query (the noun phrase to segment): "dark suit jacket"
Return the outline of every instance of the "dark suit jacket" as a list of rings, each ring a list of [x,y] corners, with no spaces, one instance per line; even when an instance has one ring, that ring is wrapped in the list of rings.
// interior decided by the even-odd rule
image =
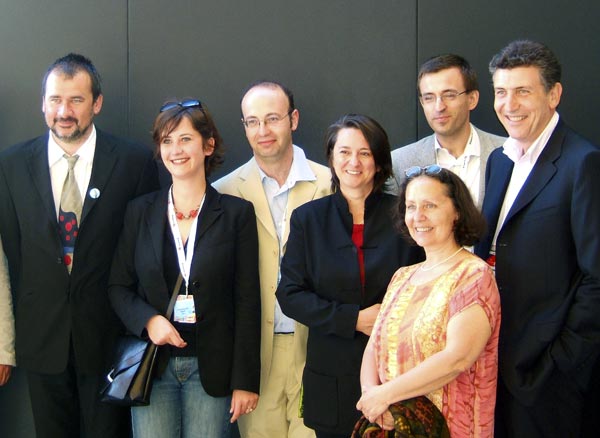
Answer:
[[[207,393],[213,396],[226,396],[234,389],[241,389],[258,393],[260,377],[260,291],[258,271],[258,241],[254,209],[250,202],[232,196],[220,194],[207,185],[206,197],[198,218],[197,233],[189,280],[189,293],[193,294],[197,317],[196,334],[198,363],[201,382]],[[168,289],[165,281],[163,257],[165,229],[168,225],[167,214],[167,189],[138,198],[131,202],[126,215],[124,227],[112,267],[109,292],[111,302],[117,313],[131,333],[141,336],[145,335],[145,325],[152,316],[166,312],[172,291]],[[167,357],[163,355],[159,368],[164,369]]]
[[[67,365],[71,338],[77,366],[83,371],[94,373],[104,371],[112,352],[114,339],[121,326],[108,301],[107,286],[110,264],[120,231],[127,202],[131,199],[158,187],[157,169],[150,150],[142,146],[134,145],[98,130],[91,178],[84,202],[75,249],[74,265],[70,276],[63,262],[62,250],[49,172],[47,150],[48,134],[12,147],[0,154],[0,230],[8,259],[15,302],[17,364],[29,370],[41,373],[60,373]],[[97,188],[101,195],[95,199],[89,196],[90,188]]]
[[[397,200],[394,195],[372,194],[366,199],[364,238],[365,287],[362,291],[356,247],[352,240],[352,219],[346,200],[338,193],[302,205],[293,212],[286,252],[282,262],[280,283],[276,294],[284,313],[309,327],[306,365],[303,373],[304,395],[304,421],[306,425],[317,430],[349,434],[360,415],[355,406],[361,394],[359,375],[363,352],[369,337],[355,330],[359,310],[381,302],[393,273],[401,266],[413,264],[423,259],[421,248],[411,246],[394,230],[392,212]]]
[[[567,127],[561,120],[555,129],[514,203],[497,238],[496,251],[496,278],[500,292],[503,318],[499,346],[499,370],[510,392],[525,405],[533,404],[554,370],[558,370],[573,384],[584,390],[600,347],[600,167],[600,150]],[[476,248],[476,253],[483,258],[487,258],[506,190],[511,177],[513,163],[499,148],[490,155],[486,173],[486,189],[483,212],[489,225],[488,235]]]

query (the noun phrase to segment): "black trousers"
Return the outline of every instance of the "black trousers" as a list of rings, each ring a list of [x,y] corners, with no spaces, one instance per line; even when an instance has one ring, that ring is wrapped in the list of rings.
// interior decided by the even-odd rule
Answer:
[[[546,383],[536,402],[531,406],[524,405],[511,394],[505,385],[503,379],[499,376],[495,418],[495,438],[580,438],[583,419],[584,398],[583,394],[574,381],[556,369]]]
[[[316,433],[316,438],[347,438],[351,435],[345,434],[340,434],[325,432],[319,431],[315,431]]]
[[[34,422],[37,438],[104,438],[108,437],[127,438],[131,437],[131,428],[130,411],[128,407],[120,407],[107,404],[100,401],[99,392],[103,384],[103,376],[81,373],[77,368],[71,348],[71,352],[67,368],[59,374],[42,374],[31,372],[27,373]]]
[[[582,438],[599,436],[600,426],[600,359],[597,359],[591,379],[586,392],[584,412]]]

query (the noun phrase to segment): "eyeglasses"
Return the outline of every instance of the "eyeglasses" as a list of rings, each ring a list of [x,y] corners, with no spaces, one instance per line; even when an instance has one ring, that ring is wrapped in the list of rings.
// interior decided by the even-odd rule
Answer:
[[[264,118],[262,122],[257,117],[252,117],[245,119],[242,118],[241,120],[244,126],[249,129],[258,129],[261,123],[265,126],[272,126],[276,125],[290,115],[293,111],[292,109],[285,114],[281,116],[277,115],[270,115]]]
[[[428,176],[437,175],[442,171],[442,167],[436,164],[432,164],[434,165],[424,166],[425,167],[415,166],[411,167],[405,170],[405,176],[410,179],[424,174]]]
[[[442,93],[439,97],[444,104],[452,102],[458,98],[458,96],[462,95],[471,91],[472,90],[466,90],[462,92],[452,91],[446,91]],[[432,93],[427,93],[419,96],[420,100],[423,105],[433,104],[437,102],[438,96]]]
[[[197,107],[201,110],[203,110],[202,104],[199,100],[193,99],[187,99],[189,100],[184,100],[180,102],[173,101],[163,104],[160,108],[159,112],[161,113],[172,109],[178,107],[185,109],[190,108]]]

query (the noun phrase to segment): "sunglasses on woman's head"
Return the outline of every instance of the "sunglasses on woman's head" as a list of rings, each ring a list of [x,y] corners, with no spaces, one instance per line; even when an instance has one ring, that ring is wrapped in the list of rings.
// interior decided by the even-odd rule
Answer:
[[[180,102],[173,101],[167,102],[161,106],[159,112],[161,113],[172,109],[178,107],[180,107],[184,109],[189,108],[197,107],[201,110],[203,110],[202,104],[199,100],[193,99],[187,99],[189,100],[184,100]]]
[[[438,164],[434,164],[427,166],[420,167],[422,166],[413,166],[409,168],[404,171],[407,178],[414,178],[423,174],[430,176],[435,175],[440,173],[442,169]]]

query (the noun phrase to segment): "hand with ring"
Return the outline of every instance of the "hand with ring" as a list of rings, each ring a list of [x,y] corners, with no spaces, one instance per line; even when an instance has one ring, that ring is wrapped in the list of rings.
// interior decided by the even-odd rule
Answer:
[[[251,392],[237,389],[233,391],[231,403],[230,412],[232,415],[230,421],[232,423],[236,421],[241,415],[248,414],[254,411],[257,405],[259,397],[258,394]]]

